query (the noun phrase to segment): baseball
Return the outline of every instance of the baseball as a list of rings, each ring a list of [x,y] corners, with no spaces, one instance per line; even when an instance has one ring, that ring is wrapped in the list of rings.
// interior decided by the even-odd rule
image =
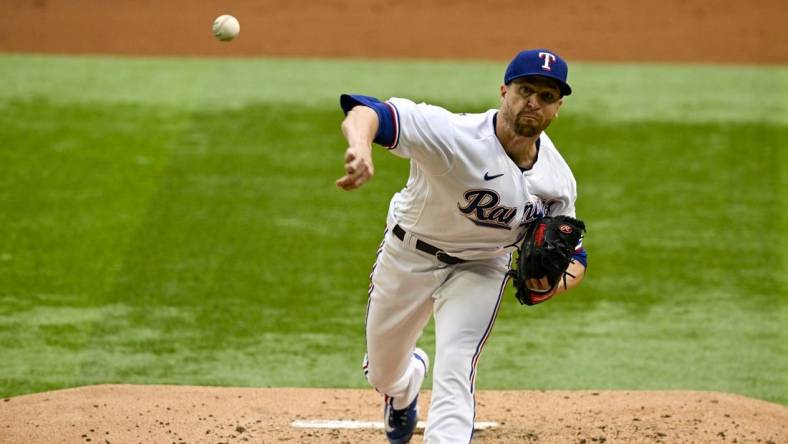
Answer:
[[[214,20],[212,28],[214,36],[219,40],[225,42],[231,41],[237,37],[240,31],[240,23],[234,16],[225,14],[218,17]]]

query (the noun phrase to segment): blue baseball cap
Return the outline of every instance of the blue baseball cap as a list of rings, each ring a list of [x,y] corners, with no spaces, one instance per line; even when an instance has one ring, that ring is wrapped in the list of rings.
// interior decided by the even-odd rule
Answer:
[[[504,84],[508,84],[515,79],[528,76],[540,76],[550,78],[557,82],[561,93],[564,96],[570,95],[572,91],[568,83],[566,83],[568,72],[568,66],[562,58],[553,52],[547,49],[535,49],[523,51],[517,54],[507,67],[504,77]]]

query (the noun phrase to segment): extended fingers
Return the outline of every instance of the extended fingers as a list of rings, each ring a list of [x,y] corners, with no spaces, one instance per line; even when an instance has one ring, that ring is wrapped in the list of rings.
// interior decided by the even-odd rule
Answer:
[[[359,169],[351,173],[347,174],[337,182],[337,185],[346,190],[358,188],[365,183],[372,177],[372,173],[370,169],[364,165],[364,166],[359,167]]]
[[[374,173],[371,163],[363,157],[358,157],[349,149],[345,157],[345,175],[336,181],[336,185],[341,188],[347,190],[351,190],[359,187],[369,180],[370,180]]]
[[[355,158],[345,163],[345,170],[347,174],[352,175],[362,174],[364,171],[369,170],[369,166],[363,159],[359,158],[357,159]]]
[[[341,188],[345,190],[350,190],[355,189],[359,187],[368,181],[372,176],[367,169],[367,172],[356,174],[351,175],[349,174],[344,176],[336,181],[336,185]]]

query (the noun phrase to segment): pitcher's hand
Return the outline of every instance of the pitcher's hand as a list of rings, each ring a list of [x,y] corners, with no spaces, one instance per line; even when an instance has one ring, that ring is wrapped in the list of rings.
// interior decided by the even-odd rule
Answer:
[[[336,185],[341,188],[348,191],[358,188],[372,178],[374,174],[374,169],[372,159],[372,146],[351,146],[346,150],[345,157],[345,175],[336,181]]]

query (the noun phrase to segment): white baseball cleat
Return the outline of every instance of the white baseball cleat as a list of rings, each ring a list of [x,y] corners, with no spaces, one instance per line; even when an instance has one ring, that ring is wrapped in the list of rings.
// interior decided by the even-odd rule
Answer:
[[[429,358],[427,354],[423,349],[416,347],[413,354],[415,358],[416,358],[423,364],[424,368],[424,373],[422,376],[422,383],[424,378],[428,372],[430,363],[429,362]]]

